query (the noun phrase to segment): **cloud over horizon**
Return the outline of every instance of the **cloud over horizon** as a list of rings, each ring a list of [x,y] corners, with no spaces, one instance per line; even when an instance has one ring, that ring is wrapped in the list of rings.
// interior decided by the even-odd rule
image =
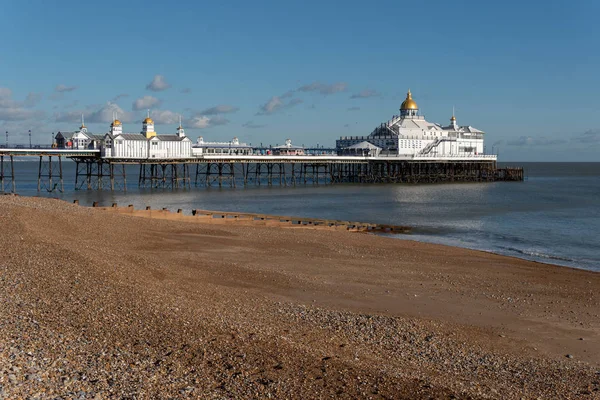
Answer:
[[[55,87],[55,92],[61,93],[74,91],[75,90],[79,87],[75,86],[69,86],[62,84],[60,84]]]
[[[600,144],[600,129],[590,129],[581,134],[577,135],[571,139],[571,141],[584,144],[591,145]]]
[[[152,96],[146,95],[135,100],[132,104],[132,110],[137,111],[146,109],[150,109],[156,106],[156,107],[160,106],[161,102],[160,100]]]
[[[198,115],[185,120],[185,127],[188,127],[196,129],[204,129],[216,126],[225,125],[229,123],[229,120],[221,116],[210,117],[205,115]]]
[[[44,111],[30,109],[41,99],[41,94],[30,92],[24,102],[19,102],[12,99],[12,89],[0,87],[0,120],[5,121],[23,121],[36,118],[37,119],[43,118],[45,115]]]
[[[293,92],[289,91],[279,96],[274,96],[269,99],[264,105],[260,106],[259,111],[255,114],[264,116],[273,114],[280,111],[291,108],[299,104],[303,103],[303,100],[295,98],[288,101],[284,99],[292,97],[292,93]]]
[[[150,115],[153,120],[157,125],[168,124],[178,124],[179,122],[180,114],[174,112],[169,110],[152,110]]]
[[[118,119],[125,123],[129,123],[133,121],[133,114],[125,111],[116,104],[109,101],[102,105],[91,106],[84,110],[77,110],[54,114],[54,122],[64,122],[75,123],[80,122],[82,113],[84,116],[86,123],[101,123],[110,124],[113,120],[113,115],[116,114]]]
[[[148,90],[155,91],[163,91],[171,87],[166,81],[164,76],[159,74],[155,75],[152,81],[146,85],[146,89]]]
[[[529,136],[521,136],[515,139],[506,141],[507,146],[548,146],[562,144],[567,143],[567,140],[558,138],[549,138],[542,136],[535,137]]]
[[[207,116],[212,115],[217,115],[222,114],[233,113],[237,112],[240,108],[230,105],[219,105],[212,107],[199,112],[198,114]]]

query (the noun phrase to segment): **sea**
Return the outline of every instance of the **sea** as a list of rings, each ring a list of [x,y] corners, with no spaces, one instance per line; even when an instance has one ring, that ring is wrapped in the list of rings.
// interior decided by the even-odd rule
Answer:
[[[192,209],[249,212],[304,217],[347,220],[412,226],[412,233],[395,237],[412,240],[468,248],[542,262],[596,271],[600,271],[600,163],[535,163],[529,162],[499,163],[500,166],[522,166],[525,170],[526,180],[521,182],[421,184],[346,184],[285,187],[264,185],[232,188],[202,187],[187,189],[137,189],[138,167],[128,167],[128,192],[74,190],[75,163],[68,161],[63,162],[64,178],[64,192],[37,192],[38,160],[24,158],[15,162],[16,190],[19,195],[54,197],[70,201],[77,199],[83,205],[90,205],[96,201],[101,205],[110,205],[115,202],[122,206],[132,204],[136,207],[182,209],[189,214]]]

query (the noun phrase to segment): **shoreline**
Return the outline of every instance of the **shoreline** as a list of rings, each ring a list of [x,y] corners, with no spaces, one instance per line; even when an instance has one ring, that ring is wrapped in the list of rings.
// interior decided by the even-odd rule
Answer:
[[[532,257],[532,258],[521,257],[517,255],[510,254],[481,249],[473,247],[465,247],[433,241],[418,240],[405,237],[395,237],[384,235],[381,237],[389,237],[393,239],[407,240],[419,243],[433,244],[434,245],[479,252],[489,254],[510,258],[517,260],[530,262],[546,266],[558,267],[596,273],[600,273],[600,270],[589,269],[582,267],[578,267],[571,265],[565,265],[556,263],[541,261]],[[542,258],[550,258],[548,257],[539,257]]]
[[[407,240],[411,241],[474,251],[497,255],[540,264],[593,272],[600,273],[600,270],[596,270],[570,265],[566,265],[558,263],[542,261],[531,256],[528,258],[525,254],[521,257],[517,255],[498,252],[472,247],[460,246],[434,241],[411,239],[411,236],[415,227],[390,225],[367,222],[350,222],[354,224],[366,226],[392,227],[396,228],[394,232],[386,231],[380,228],[373,230],[353,230],[363,233],[369,233],[398,240]],[[269,219],[282,219],[298,221],[307,220],[322,221],[331,221],[337,223],[346,223],[347,221],[320,219],[322,218],[284,216],[243,212],[229,212],[210,210],[201,210],[202,212],[226,215],[230,214],[265,217]],[[153,218],[152,214],[146,215],[142,212],[150,210],[149,206],[145,206],[145,210],[137,210],[131,205],[124,207],[117,206],[118,203],[113,203],[112,207],[95,205],[81,207],[87,207],[96,208],[109,211],[115,211],[124,214],[130,214],[144,218]],[[194,216],[196,210],[190,210],[191,214],[175,213],[166,208],[151,210],[159,213],[168,213],[164,219],[172,219],[168,217],[172,215],[174,220],[180,220],[188,222],[198,222],[191,220],[185,219],[185,217]],[[311,226],[304,225],[303,228],[319,228],[312,223]],[[79,205],[79,200],[73,200],[73,202]],[[434,238],[443,236],[428,235]],[[57,199],[68,203],[69,201],[62,199]],[[269,226],[277,227],[277,223]],[[286,227],[285,223],[279,227]],[[549,258],[541,256],[537,258]],[[341,228],[340,230],[350,230]]]
[[[106,397],[135,393],[142,397],[256,397],[437,398],[567,398],[597,395],[600,352],[600,275],[595,272],[538,263],[478,251],[343,231],[316,229],[280,229],[269,226],[194,223],[154,218],[138,218],[56,200],[16,196],[0,196],[0,255],[0,310],[6,319],[0,327],[0,381],[8,398],[43,390],[55,396],[82,391]]]

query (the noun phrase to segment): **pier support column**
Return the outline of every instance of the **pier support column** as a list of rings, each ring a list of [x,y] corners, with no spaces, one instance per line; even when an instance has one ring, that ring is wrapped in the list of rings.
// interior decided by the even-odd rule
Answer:
[[[64,190],[64,186],[62,164],[62,155],[55,156],[55,160],[53,160],[53,156],[49,155],[47,157],[47,161],[43,160],[45,156],[40,156],[38,172],[38,191],[45,190],[48,192],[53,192],[57,190],[62,193]],[[56,174],[56,168],[58,168],[58,182],[53,182]]]
[[[11,193],[16,193],[16,182],[14,170],[14,159],[12,155],[8,156],[0,155],[0,192],[5,193],[7,192],[8,181],[10,178],[10,183]]]

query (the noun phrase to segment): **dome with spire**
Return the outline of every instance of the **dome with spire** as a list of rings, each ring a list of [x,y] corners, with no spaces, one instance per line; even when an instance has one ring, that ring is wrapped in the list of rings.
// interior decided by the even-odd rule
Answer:
[[[418,106],[416,102],[412,99],[412,95],[410,89],[409,89],[407,93],[406,99],[402,102],[400,109],[403,110],[418,110]]]
[[[147,119],[144,119],[143,123],[148,124],[153,124],[153,120],[149,117],[145,118]]]
[[[115,119],[112,124],[112,126],[121,126],[122,124],[120,120],[116,119]]]

